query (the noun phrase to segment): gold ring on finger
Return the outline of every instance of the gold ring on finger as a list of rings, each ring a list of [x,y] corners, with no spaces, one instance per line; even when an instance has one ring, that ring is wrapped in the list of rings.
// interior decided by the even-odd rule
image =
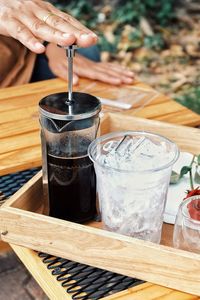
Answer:
[[[46,23],[48,18],[51,16],[56,16],[54,13],[50,12],[45,16],[43,18],[43,22]]]

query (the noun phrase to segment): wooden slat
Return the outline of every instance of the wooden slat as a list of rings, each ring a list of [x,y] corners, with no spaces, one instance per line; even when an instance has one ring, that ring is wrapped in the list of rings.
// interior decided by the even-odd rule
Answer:
[[[56,277],[51,275],[51,270],[47,270],[46,266],[38,256],[33,250],[28,249],[14,245],[11,245],[13,249],[20,259],[42,288],[48,297],[53,300],[72,300],[71,295],[67,294],[66,290],[62,287],[60,283],[57,282]]]
[[[7,111],[1,112],[0,124],[4,124],[8,122],[16,122],[20,120],[27,120],[32,118],[35,119],[37,118],[38,120],[38,107],[34,106],[31,106],[23,108]],[[16,125],[17,127],[17,122]],[[8,125],[9,127],[9,124]]]
[[[133,294],[137,294],[138,291],[141,291],[148,288],[153,286],[153,284],[149,283],[146,283],[139,285],[135,287],[126,289],[125,291],[122,291],[116,294],[108,296],[103,298],[103,300],[117,300],[128,299],[126,298],[132,296],[133,298]]]
[[[114,295],[107,297],[106,297],[102,300],[196,300],[200,299],[198,296],[193,296],[195,295],[188,294],[174,290],[169,289],[158,285],[153,285],[149,283],[147,283],[131,288],[126,290],[126,291],[116,294],[118,295]]]
[[[40,98],[36,101],[38,101],[43,97],[52,93],[59,92],[65,92],[67,89],[67,84],[64,80],[58,79],[50,79],[52,80],[47,80],[29,84],[25,84],[25,85],[6,88],[1,90],[0,97],[0,101],[6,99],[10,99],[14,100],[17,98],[22,98],[24,99],[32,95],[38,96],[39,94]],[[87,79],[81,79],[78,85],[74,86],[74,91],[93,91],[93,93],[98,90],[98,92],[102,91],[102,97],[105,90],[106,90],[108,94],[110,90],[117,89],[121,90],[121,87],[117,87],[107,84],[99,82],[92,81]],[[139,82],[134,82],[133,87],[143,90],[150,91],[155,91],[151,87],[146,84]],[[129,89],[132,87],[130,85],[126,87]]]
[[[60,79],[54,79],[50,80],[40,81],[39,82],[17,86],[1,89],[0,96],[0,100],[5,99],[14,99],[29,95],[38,94],[43,95],[47,95],[51,93],[51,91],[54,92],[59,90],[64,91],[67,87],[67,83],[64,81]]]
[[[40,145],[40,139],[39,132],[37,131],[35,132],[29,132],[25,134],[17,135],[16,135],[14,139],[12,136],[3,138],[1,140],[0,154],[9,153],[7,152],[23,149],[27,147],[33,147],[37,145]]]
[[[0,176],[7,174],[32,168],[41,166],[41,147],[38,145],[34,146],[32,146],[27,148],[21,149],[17,151],[12,151],[8,153],[1,154],[0,157]]]
[[[154,104],[147,106],[141,110],[140,110],[134,114],[136,116],[146,118],[150,118],[152,119],[166,114],[178,112],[183,111],[186,109],[178,103],[172,101],[170,102],[166,102],[153,105]]]
[[[190,293],[200,295],[200,256],[196,254],[155,244],[148,242],[89,227],[33,213],[24,211],[13,207],[3,207],[0,211],[2,240],[12,244],[16,244],[36,250],[90,265],[121,274],[142,279],[168,287],[175,288]]]
[[[129,130],[144,130],[149,131],[160,134],[176,142],[182,151],[188,151],[192,153],[198,154],[200,147],[200,130],[198,129],[179,125],[175,125],[157,121],[148,120],[146,119],[129,116],[124,117],[124,114],[114,114],[110,113],[106,115],[105,124],[103,119],[102,121],[101,128],[101,135],[112,131]],[[190,137],[190,143],[188,143],[188,137]]]
[[[69,296],[59,282],[55,280],[55,277],[51,275],[45,264],[41,263],[41,259],[38,258],[38,254],[32,250],[23,247],[12,245],[13,249],[27,268],[31,274],[32,274],[48,296],[51,300],[58,299],[62,299],[63,295],[65,300],[72,298]],[[150,283],[145,283],[140,285],[115,294],[111,296],[105,297],[101,300],[147,300],[147,299],[152,300],[196,300],[200,299],[198,296],[196,296],[178,291],[169,289],[158,285],[154,285]],[[158,293],[161,294],[162,292],[162,296],[157,297]],[[152,285],[154,289],[152,294]],[[163,294],[163,290],[165,291]]]
[[[200,117],[200,115],[197,114],[191,111],[191,110],[186,109],[181,111],[180,111],[169,114],[164,115],[155,117],[154,120],[156,120],[173,123],[174,124],[185,125],[194,127],[200,125],[199,119]]]
[[[30,119],[21,119],[16,122],[18,123],[14,122],[4,123],[0,124],[0,139],[5,138],[11,137],[14,139],[16,135],[19,135],[37,131],[39,135],[39,123],[38,118],[34,119],[28,118]]]

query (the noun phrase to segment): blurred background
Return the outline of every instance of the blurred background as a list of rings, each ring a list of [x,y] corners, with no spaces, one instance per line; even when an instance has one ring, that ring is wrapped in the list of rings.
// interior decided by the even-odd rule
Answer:
[[[52,3],[61,9],[68,12],[100,35],[99,46],[101,50],[101,57],[103,61],[117,61],[123,65],[131,68],[136,74],[138,78],[154,87],[158,90],[167,94],[174,99],[200,114],[200,0],[109,0],[104,0],[100,1],[94,0],[51,0]]]

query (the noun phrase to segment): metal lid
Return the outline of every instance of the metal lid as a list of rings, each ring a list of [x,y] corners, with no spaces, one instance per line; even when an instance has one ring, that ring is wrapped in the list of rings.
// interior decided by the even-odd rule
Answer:
[[[95,97],[89,94],[76,92],[73,92],[73,101],[69,102],[68,100],[68,93],[58,93],[49,95],[41,100],[39,103],[39,107],[41,114],[49,118],[60,120],[67,120],[65,121],[74,120],[79,120],[89,118],[99,113],[101,109],[101,104],[99,100]]]

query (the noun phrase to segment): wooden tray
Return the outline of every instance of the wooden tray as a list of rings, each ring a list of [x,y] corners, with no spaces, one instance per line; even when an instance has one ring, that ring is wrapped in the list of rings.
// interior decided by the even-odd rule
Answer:
[[[90,226],[82,225],[42,215],[43,208],[41,171],[24,186],[0,208],[0,224],[1,238],[6,242],[23,246],[36,250],[41,251],[72,260],[129,276],[135,277],[147,281],[193,294],[200,295],[200,255],[170,247],[173,226],[165,224],[163,230],[162,245],[159,245],[106,231],[99,228],[102,224],[93,222],[89,224]],[[132,129],[133,130],[146,130],[164,135],[177,143],[181,150],[198,154],[200,147],[200,133],[199,129],[190,128],[182,126],[178,126],[165,123],[132,117],[126,117],[121,114],[108,113],[104,115],[101,124],[101,135],[111,131]]]

